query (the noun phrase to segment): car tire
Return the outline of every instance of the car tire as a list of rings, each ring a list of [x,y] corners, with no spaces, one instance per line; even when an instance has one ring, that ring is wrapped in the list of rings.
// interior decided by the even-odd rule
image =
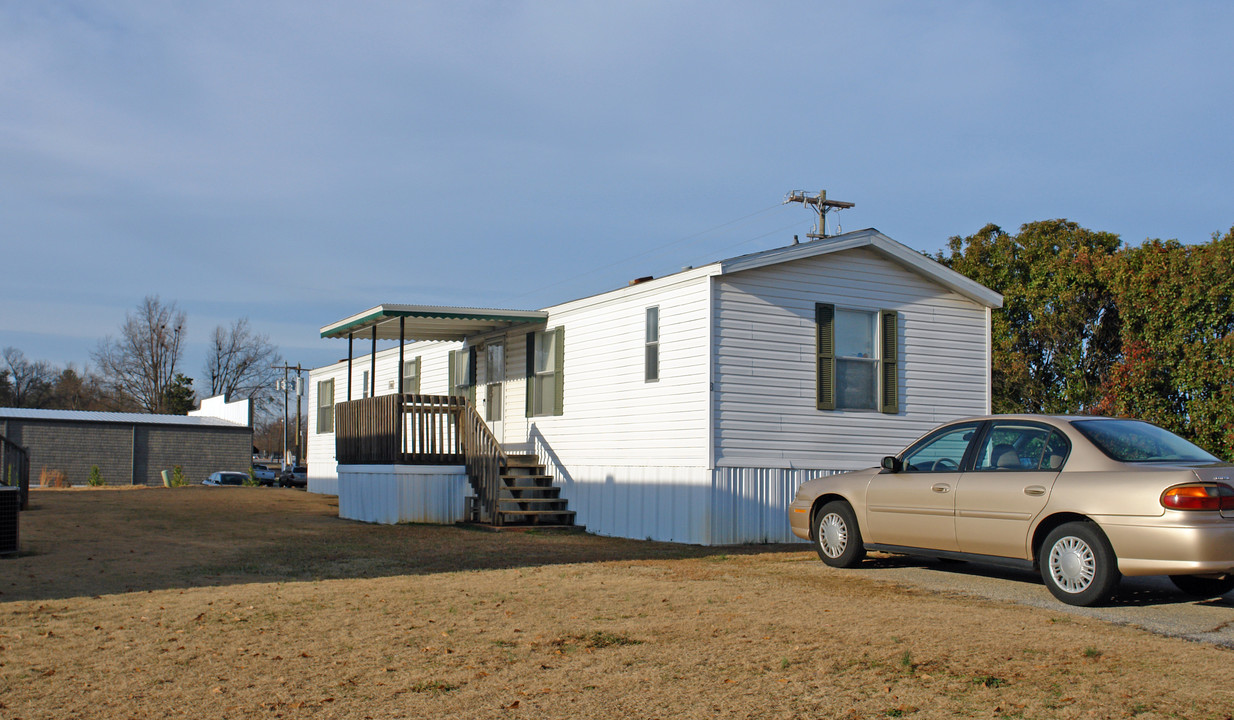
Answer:
[[[1209,599],[1222,596],[1234,590],[1234,575],[1226,575],[1219,578],[1205,577],[1190,575],[1171,575],[1169,580],[1181,591],[1196,598]]]
[[[1070,522],[1062,525],[1050,532],[1042,545],[1039,561],[1041,575],[1047,587],[1056,598],[1067,604],[1087,607],[1102,604],[1109,600],[1121,579],[1115,555],[1105,535],[1095,524],[1088,522]]]
[[[850,505],[843,501],[833,501],[824,505],[816,515],[813,530],[815,548],[823,562],[832,567],[851,568],[860,564],[865,557],[866,553],[856,518]]]

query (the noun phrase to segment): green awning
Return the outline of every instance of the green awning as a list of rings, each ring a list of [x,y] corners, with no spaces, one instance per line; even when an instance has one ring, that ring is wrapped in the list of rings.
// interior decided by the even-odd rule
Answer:
[[[358,339],[372,337],[372,330],[376,327],[376,338],[382,340],[451,340],[460,341],[470,336],[515,325],[547,322],[548,313],[544,311],[531,311],[451,307],[383,304],[321,328],[320,335],[324,338],[345,338],[351,335]],[[400,318],[403,329],[400,333]]]

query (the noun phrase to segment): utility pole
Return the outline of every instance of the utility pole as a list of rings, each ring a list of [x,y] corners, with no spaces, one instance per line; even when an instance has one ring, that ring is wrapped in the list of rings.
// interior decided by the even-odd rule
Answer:
[[[785,197],[784,204],[795,202],[813,206],[818,216],[818,220],[813,233],[807,233],[807,237],[811,239],[820,239],[828,237],[826,230],[825,219],[827,212],[831,210],[837,211],[854,207],[855,203],[839,201],[827,200],[826,190],[820,190],[816,196],[808,196],[805,191],[796,190],[791,192]]]
[[[283,433],[283,465],[285,469],[290,464],[288,452],[289,446],[288,438],[289,424],[289,396],[291,388],[288,379],[288,372],[294,370],[296,374],[295,390],[297,403],[296,412],[296,420],[295,455],[297,464],[303,462],[301,443],[302,432],[301,427],[301,402],[303,391],[301,379],[301,374],[305,369],[298,363],[294,366],[287,365],[277,366],[271,368],[284,370],[284,378],[279,384],[284,396]]]

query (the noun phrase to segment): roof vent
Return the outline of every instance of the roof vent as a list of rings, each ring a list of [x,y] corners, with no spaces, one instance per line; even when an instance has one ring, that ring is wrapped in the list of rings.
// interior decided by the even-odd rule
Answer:
[[[646,276],[638,278],[629,281],[628,285],[632,286],[650,281],[655,278],[652,276]]]

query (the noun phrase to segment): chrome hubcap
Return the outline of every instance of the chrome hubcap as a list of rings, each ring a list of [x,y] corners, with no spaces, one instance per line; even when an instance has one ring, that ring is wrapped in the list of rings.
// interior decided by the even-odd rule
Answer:
[[[1070,536],[1061,539],[1051,548],[1048,561],[1051,576],[1058,587],[1068,593],[1080,593],[1091,585],[1095,577],[1096,562],[1092,549],[1082,540],[1076,537]]]
[[[844,551],[847,545],[848,535],[848,529],[843,519],[837,513],[830,513],[821,520],[818,542],[822,550],[828,557],[835,558],[840,556]]]

